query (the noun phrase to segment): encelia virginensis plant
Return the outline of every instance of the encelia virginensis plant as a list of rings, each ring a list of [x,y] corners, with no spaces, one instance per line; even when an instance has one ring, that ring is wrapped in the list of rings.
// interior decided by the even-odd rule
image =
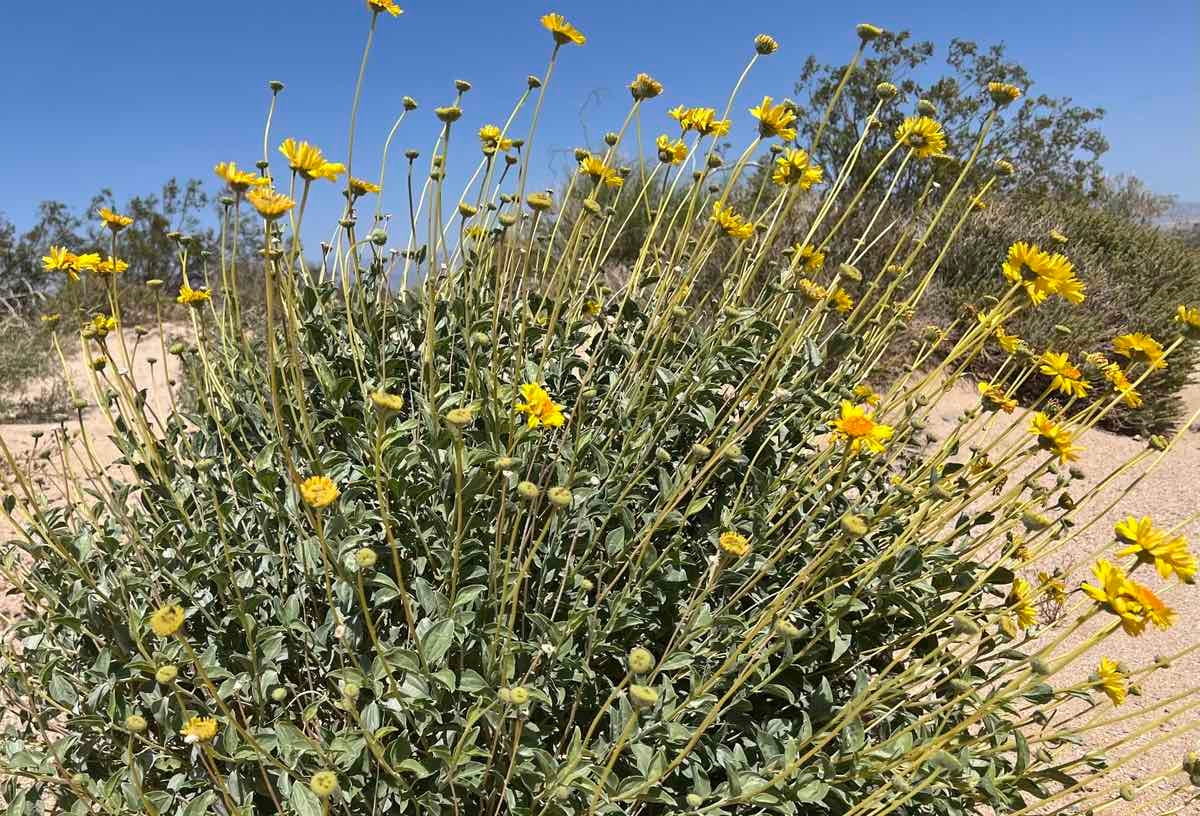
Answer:
[[[907,116],[861,187],[849,188],[872,117],[838,167],[819,168],[795,143],[794,106],[767,98],[752,109],[759,133],[739,156],[723,157],[713,143],[728,130],[738,85],[722,109],[676,108],[641,177],[615,168],[630,125],[664,89],[648,75],[633,79],[630,113],[601,154],[586,153],[560,195],[526,190],[533,135],[557,62],[586,39],[558,14],[541,18],[554,40],[548,69],[522,92],[508,121],[478,130],[481,158],[459,198],[447,193],[446,143],[463,115],[468,82],[435,114],[443,125],[425,172],[409,152],[403,218],[382,216],[386,150],[376,184],[306,142],[283,140],[284,166],[216,167],[228,187],[226,237],[251,218],[261,227],[264,295],[261,323],[238,306],[238,250],[206,263],[179,237],[180,303],[195,333],[174,347],[190,390],[164,414],[150,410],[120,326],[123,214],[101,211],[112,240],[92,253],[47,247],[46,267],[107,290],[107,314],[74,314],[93,360],[90,401],[107,417],[121,456],[111,467],[95,458],[88,436],[60,438],[43,491],[1,445],[12,471],[2,506],[16,533],[3,571],[25,607],[4,638],[3,798],[9,814],[599,814],[912,814],[1122,812],[1171,794],[1193,797],[1199,767],[1184,755],[1155,777],[1119,782],[1133,747],[1088,745],[1139,676],[1169,667],[1172,655],[1127,666],[1103,657],[1104,643],[1175,623],[1168,595],[1193,578],[1197,563],[1176,530],[1132,515],[1095,556],[1095,578],[1080,588],[1040,569],[1087,527],[1100,485],[1072,468],[1084,432],[1155,374],[1200,326],[1200,310],[1181,306],[1173,337],[1117,336],[1104,360],[1032,351],[1003,326],[1045,300],[1081,301],[1085,285],[1064,253],[1025,242],[996,247],[996,285],[970,317],[930,333],[905,370],[880,372],[878,363],[929,287],[958,228],[978,210],[1004,163],[976,187],[963,181],[1016,86],[993,83],[991,110],[949,183],[930,183],[946,138],[932,116]],[[921,433],[939,398],[989,343],[1005,351],[979,398],[941,442]],[[634,263],[617,289],[603,286],[607,254],[623,236],[614,201],[660,191]],[[300,242],[306,201],[339,185],[347,206],[318,263]],[[1169,700],[1169,713],[1127,706],[1162,741],[1194,730],[1195,690]],[[772,183],[748,206],[730,199],[744,167],[772,142]],[[868,199],[874,214],[845,258],[823,255],[848,213]],[[803,241],[781,247],[778,227],[806,190],[821,194]],[[901,177],[923,185],[917,216],[894,224],[887,193]],[[1116,471],[1147,471],[1168,455],[1174,440],[1158,439]],[[369,0],[370,34],[400,11],[390,0]],[[697,292],[696,275],[718,257],[723,271],[716,286]],[[1022,406],[1011,396],[1032,379],[1042,396]],[[747,70],[778,47],[763,34]],[[865,251],[889,246],[885,263],[859,265]],[[880,30],[859,26],[860,55]],[[900,104],[881,86],[877,106]]]

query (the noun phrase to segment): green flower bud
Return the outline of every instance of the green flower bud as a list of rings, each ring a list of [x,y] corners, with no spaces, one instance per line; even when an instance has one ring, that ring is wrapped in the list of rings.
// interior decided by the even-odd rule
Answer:
[[[523,686],[514,686],[507,689],[508,693],[508,702],[514,705],[521,706],[529,703],[530,695],[527,689]]]
[[[288,689],[280,684],[271,689],[270,696],[273,701],[277,703],[282,703],[288,698],[289,694]]]
[[[364,570],[368,570],[374,567],[377,562],[377,555],[373,549],[365,547],[359,549],[355,554],[355,561],[359,568]]]
[[[547,492],[547,496],[551,504],[558,509],[566,509],[571,505],[573,497],[569,488],[561,486],[551,487]]]
[[[647,708],[655,705],[658,701],[659,696],[656,689],[649,686],[637,684],[632,684],[629,688],[629,698],[636,708]]]
[[[540,491],[536,485],[528,481],[521,481],[517,486],[516,490],[521,499],[531,502],[539,497]]]
[[[147,730],[148,724],[146,720],[143,716],[136,714],[130,714],[125,721],[125,726],[127,730],[136,733],[140,733]]]
[[[176,666],[169,664],[158,667],[155,674],[155,678],[158,683],[165,685],[172,683],[176,678],[178,674],[178,670]]]

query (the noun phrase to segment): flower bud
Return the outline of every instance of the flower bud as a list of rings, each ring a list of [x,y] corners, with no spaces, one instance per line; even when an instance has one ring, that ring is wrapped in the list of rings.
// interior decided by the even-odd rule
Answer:
[[[856,26],[856,32],[864,44],[874,40],[881,36],[885,31],[881,28],[870,23],[861,23]]]
[[[547,497],[552,505],[558,509],[566,509],[571,505],[573,497],[569,488],[561,486],[556,486],[547,489]]]
[[[899,93],[898,89],[893,83],[887,82],[880,82],[875,87],[875,91],[878,98],[884,101],[888,101],[896,97]]]
[[[656,689],[650,686],[636,684],[632,684],[629,688],[629,697],[634,706],[638,708],[647,708],[656,704],[658,700],[658,693]]]
[[[653,654],[648,650],[639,646],[630,650],[627,657],[628,666],[630,671],[635,674],[645,674],[651,671],[656,663]]]
[[[536,485],[528,481],[521,481],[516,488],[518,494],[523,500],[531,502],[538,498],[540,491]]]
[[[175,680],[179,671],[176,666],[169,664],[158,667],[155,674],[155,678],[158,683],[165,685],[169,684]]]
[[[754,43],[756,52],[760,55],[769,55],[775,53],[779,47],[778,43],[772,36],[765,34],[760,34],[755,37]]]
[[[373,549],[366,547],[358,549],[355,555],[355,561],[359,569],[368,570],[374,567],[377,562],[377,555]]]
[[[917,111],[922,115],[932,117],[937,114],[937,108],[930,100],[922,98],[917,102]]]
[[[140,733],[147,730],[148,724],[146,720],[143,716],[136,714],[130,714],[125,721],[125,726],[127,730],[136,733]]]

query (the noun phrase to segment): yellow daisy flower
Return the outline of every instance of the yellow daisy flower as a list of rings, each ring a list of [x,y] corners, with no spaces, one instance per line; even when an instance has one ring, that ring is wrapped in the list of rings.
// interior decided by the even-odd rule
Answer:
[[[784,150],[776,159],[771,177],[772,182],[780,186],[797,186],[806,191],[823,180],[823,172],[822,168],[811,163],[811,159],[807,152],[798,148]]]
[[[618,171],[606,165],[600,157],[590,154],[579,161],[579,171],[593,180],[595,183],[613,187],[622,187],[623,179]]]
[[[728,236],[740,240],[746,240],[754,234],[754,225],[737,214],[732,209],[718,202],[714,202],[712,220]]]
[[[355,177],[352,177],[349,181],[349,188],[351,193],[356,197],[360,197],[364,195],[373,193],[377,194],[383,190],[381,186],[370,181]]]
[[[1013,581],[1006,602],[1015,616],[1017,624],[1021,629],[1026,629],[1034,625],[1037,621],[1037,613],[1032,601],[1032,587],[1026,579],[1016,577]]]
[[[846,400],[842,400],[840,411],[840,417],[832,422],[835,438],[845,440],[851,453],[857,454],[863,447],[873,453],[884,452],[886,442],[895,434],[892,427],[875,421],[863,406],[857,406]]]
[[[160,637],[168,637],[176,633],[184,623],[184,610],[177,604],[167,604],[155,610],[149,617],[149,624],[154,633]]]
[[[306,180],[324,179],[334,181],[346,170],[344,164],[327,161],[319,148],[305,141],[298,142],[294,139],[288,138],[281,143],[279,150],[287,158],[290,168]]]
[[[1054,422],[1045,414],[1037,411],[1031,421],[1030,432],[1037,436],[1039,445],[1044,449],[1054,454],[1063,463],[1077,459],[1082,449],[1073,444],[1074,435]]]
[[[217,733],[217,722],[214,718],[197,716],[189,719],[180,733],[188,743],[204,743],[211,742]]]
[[[1096,684],[1105,695],[1109,697],[1114,706],[1119,706],[1125,701],[1127,690],[1124,674],[1119,671],[1117,663],[1106,657],[1101,657],[1096,674]]]
[[[1165,579],[1174,574],[1182,581],[1190,581],[1197,573],[1197,560],[1188,549],[1186,538],[1179,536],[1172,537],[1165,531],[1155,528],[1149,515],[1138,519],[1131,515],[1117,524],[1114,531],[1118,540],[1128,545],[1116,554],[1121,557],[1133,555],[1142,563],[1153,563],[1160,576]]]
[[[1088,383],[1083,379],[1082,372],[1070,362],[1068,354],[1046,351],[1041,357],[1039,372],[1052,377],[1051,387],[1068,396],[1081,398],[1086,396],[1090,387]]]
[[[672,140],[667,134],[660,134],[656,140],[656,148],[660,162],[667,164],[678,164],[683,162],[688,154],[687,146],[682,139]]]
[[[561,427],[565,421],[561,406],[553,401],[548,393],[538,383],[525,383],[520,388],[523,401],[517,403],[516,410],[528,417],[526,423],[529,428],[535,428],[544,425],[548,427]]]
[[[984,406],[989,410],[995,411],[997,410],[1012,414],[1018,405],[1016,400],[1006,395],[1005,389],[992,383],[984,381],[979,383],[978,387]]]
[[[375,13],[385,12],[394,17],[400,16],[404,11],[392,0],[367,0],[368,8]]]
[[[487,124],[479,129],[478,134],[481,144],[481,148],[485,155],[494,155],[497,151],[506,152],[514,146],[513,140],[504,136],[501,128],[494,124]]]
[[[748,538],[734,531],[726,531],[720,535],[718,543],[720,549],[726,553],[738,558],[744,557],[750,551],[750,547]]]
[[[759,133],[764,138],[778,137],[786,141],[792,141],[796,135],[794,124],[796,120],[796,115],[791,104],[785,101],[775,105],[771,96],[764,96],[761,103],[750,110],[751,115],[759,121]]]
[[[321,509],[333,503],[340,496],[340,491],[334,482],[329,477],[321,475],[314,475],[304,480],[299,487],[302,498],[311,507]]]
[[[250,203],[263,218],[270,221],[280,218],[292,209],[296,205],[293,199],[268,187],[251,189],[247,194],[247,199]]]
[[[543,27],[550,31],[557,45],[561,46],[571,43],[579,45],[585,44],[586,38],[583,34],[566,20],[562,15],[555,13],[550,13],[541,17],[540,21]]]
[[[207,288],[199,289],[192,289],[186,282],[181,285],[179,293],[177,297],[177,303],[188,305],[196,305],[211,300],[211,293]]]
[[[938,122],[927,116],[913,116],[905,119],[895,132],[895,140],[909,148],[917,158],[929,158],[943,153],[948,145],[943,128]]]
[[[1167,368],[1167,363],[1164,357],[1164,351],[1160,343],[1148,334],[1135,332],[1117,336],[1113,341],[1113,352],[1136,362],[1141,363],[1153,370]]]
[[[269,179],[256,173],[239,170],[235,162],[223,162],[216,165],[214,169],[215,174],[224,181],[233,192],[241,194],[252,187],[269,185]]]
[[[100,208],[97,212],[106,226],[114,232],[118,232],[124,229],[133,223],[133,218],[125,215],[119,214],[107,208]]]
[[[1126,633],[1135,636],[1140,635],[1149,623],[1161,629],[1168,629],[1176,620],[1176,613],[1168,607],[1148,588],[1129,579],[1123,570],[1101,558],[1093,568],[1096,584],[1083,583],[1082,588],[1085,593],[1109,612],[1119,617],[1121,625]]]

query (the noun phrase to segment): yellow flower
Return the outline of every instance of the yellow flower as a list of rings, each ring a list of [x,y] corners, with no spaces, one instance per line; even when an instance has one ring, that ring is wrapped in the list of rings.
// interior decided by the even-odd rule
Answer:
[[[222,162],[215,166],[214,171],[217,176],[226,182],[230,189],[236,193],[243,193],[251,187],[269,185],[270,179],[252,172],[247,172],[239,170],[235,162]]]
[[[295,206],[295,202],[290,198],[268,187],[251,189],[247,195],[247,199],[263,218],[269,221],[275,220],[283,216]]]
[[[1140,562],[1154,564],[1160,576],[1165,579],[1174,574],[1182,581],[1189,581],[1197,573],[1197,561],[1188,549],[1186,539],[1182,536],[1171,537],[1167,532],[1154,528],[1151,518],[1147,516],[1140,519],[1130,516],[1115,525],[1115,535],[1122,542],[1129,545],[1116,554],[1121,557],[1135,555]]]
[[[754,225],[737,214],[729,207],[723,205],[719,202],[714,202],[712,219],[726,235],[741,240],[746,240],[754,234]]]
[[[885,448],[885,443],[894,435],[893,427],[876,422],[863,406],[857,406],[843,399],[840,410],[840,417],[832,422],[835,438],[846,440],[851,453],[858,453],[862,447],[873,453],[881,453]]]
[[[794,245],[795,259],[804,271],[810,274],[814,274],[820,271],[824,266],[826,256],[814,245],[810,243]]]
[[[181,285],[179,293],[177,297],[177,303],[196,306],[195,305],[211,300],[211,293],[207,288],[201,289],[192,289],[186,282]]]
[[[154,633],[160,637],[168,637],[176,633],[184,622],[184,610],[177,604],[167,604],[154,611],[150,616],[149,623]]]
[[[1055,423],[1045,414],[1041,412],[1036,412],[1031,422],[1030,432],[1037,436],[1039,445],[1045,450],[1049,451],[1059,458],[1061,462],[1071,461],[1077,459],[1081,448],[1073,444],[1074,435]]]
[[[804,298],[811,303],[817,303],[824,300],[828,294],[827,290],[808,278],[801,278],[797,283],[797,287]]]
[[[543,388],[536,383],[525,383],[520,388],[523,401],[517,403],[516,410],[520,413],[527,415],[527,427],[534,428],[543,425],[550,427],[559,427],[563,425],[565,420],[562,410],[562,406],[554,402]]]
[[[1021,91],[1017,86],[1007,83],[993,81],[988,83],[987,88],[989,94],[995,104],[999,106],[1003,106],[1011,103],[1021,96]]]
[[[1052,377],[1051,387],[1068,396],[1075,397],[1085,397],[1090,387],[1088,383],[1083,379],[1081,371],[1070,362],[1068,354],[1046,351],[1041,357],[1041,364],[1038,370],[1043,374]]]
[[[1127,692],[1124,674],[1119,671],[1117,663],[1106,657],[1101,657],[1096,674],[1097,684],[1101,691],[1110,699],[1114,706],[1119,706],[1124,702]]]
[[[786,141],[792,141],[796,135],[794,124],[796,116],[791,104],[785,101],[773,106],[772,96],[764,96],[761,103],[750,111],[751,115],[759,121],[759,133],[764,138],[769,138],[777,136]]]
[[[329,477],[321,475],[314,475],[304,480],[300,485],[301,496],[305,502],[312,507],[318,509],[324,508],[334,502],[341,493],[335,484]]]
[[[180,733],[189,743],[208,743],[215,737],[217,730],[217,721],[210,717],[191,717]]]
[[[1060,578],[1057,569],[1053,575],[1040,570],[1038,574],[1039,585],[1042,591],[1055,603],[1061,606],[1067,601],[1067,595],[1064,581]]]
[[[81,271],[98,271],[103,262],[99,253],[86,253],[84,254],[75,256],[74,260],[75,268]]]
[[[124,229],[133,223],[133,218],[119,214],[107,208],[99,208],[98,214],[107,227],[114,232],[118,232]]]
[[[984,405],[990,410],[999,410],[1011,414],[1017,406],[1017,401],[1013,398],[1007,396],[1005,390],[999,386],[989,382],[979,382],[978,387]]]
[[[1049,295],[1057,294],[1073,304],[1081,303],[1084,298],[1084,285],[1074,276],[1072,263],[1063,255],[1056,253],[1051,255],[1025,242],[1016,242],[1010,247],[1002,269],[1004,277],[1012,283],[1022,285],[1031,301],[1036,305],[1044,301]]]
[[[496,124],[486,124],[477,132],[481,143],[481,148],[485,155],[494,155],[497,151],[505,152],[511,149],[514,144],[513,140],[504,136],[502,131]]]
[[[379,193],[383,188],[379,185],[374,183],[360,178],[352,177],[349,182],[349,188],[352,194],[357,197],[372,193]]]
[[[322,799],[328,798],[338,789],[339,785],[337,777],[334,772],[327,770],[323,770],[313,774],[310,780],[310,787],[317,796]]]
[[[593,180],[597,184],[603,183],[607,186],[618,187],[622,186],[623,179],[618,171],[606,165],[602,159],[592,154],[589,154],[579,162],[579,171]]]
[[[110,331],[115,331],[118,327],[118,321],[115,317],[102,314],[97,314],[87,326],[90,327],[95,337],[100,338],[105,338]]]
[[[947,144],[946,138],[941,124],[927,116],[913,116],[905,119],[895,132],[895,140],[911,149],[917,158],[927,158],[941,154],[945,151]]]
[[[750,551],[750,547],[748,538],[734,531],[726,531],[720,535],[718,543],[720,549],[726,553],[738,558],[744,557]]]
[[[1191,335],[1200,335],[1200,307],[1192,306],[1190,307],[1182,304],[1177,307],[1176,314],[1176,321],[1183,324],[1184,331]]]
[[[603,307],[602,302],[596,299],[590,298],[583,302],[583,312],[591,317],[596,317],[601,314]]]
[[[1018,336],[1007,333],[1003,327],[997,327],[993,332],[993,336],[997,343],[1006,354],[1014,354],[1020,347],[1021,341]]]
[[[542,26],[551,32],[557,45],[564,45],[570,43],[581,45],[585,44],[586,38],[583,34],[566,20],[562,15],[555,13],[545,14],[540,19]]]
[[[95,265],[95,271],[100,274],[107,275],[117,274],[123,272],[130,266],[126,261],[109,256],[104,260]]]
[[[832,301],[836,309],[839,313],[844,315],[849,313],[854,305],[854,299],[841,287],[837,287],[832,294]]]
[[[385,12],[394,17],[400,16],[404,11],[392,0],[367,0],[368,9],[375,13]]]
[[[775,159],[775,165],[771,177],[773,182],[780,186],[798,185],[802,190],[807,190],[823,180],[823,172],[822,168],[811,163],[811,159],[807,152],[798,148],[786,150]]]
[[[298,142],[290,137],[281,142],[279,150],[288,160],[290,168],[307,180],[323,179],[334,181],[346,170],[344,164],[327,161],[319,148],[305,141]]]
[[[1149,622],[1161,629],[1168,629],[1175,621],[1176,613],[1168,607],[1148,588],[1129,579],[1124,571],[1101,558],[1092,569],[1097,585],[1084,583],[1081,588],[1090,597],[1111,613],[1119,617],[1122,627],[1126,633],[1135,636],[1140,635]]]
[[[1032,602],[1032,588],[1028,581],[1017,576],[1013,581],[1006,602],[1016,617],[1017,625],[1022,629],[1029,628],[1037,622],[1036,610]]]
[[[878,405],[881,399],[880,395],[867,383],[861,383],[853,388],[853,395],[860,401],[872,407]]]
[[[1166,368],[1167,364],[1164,358],[1164,351],[1160,343],[1151,336],[1143,333],[1127,333],[1113,339],[1113,349],[1115,353],[1145,365],[1154,370]]]
[[[668,115],[675,119],[680,125],[682,133],[693,130],[703,136],[712,135],[721,136],[727,133],[731,124],[728,119],[716,119],[716,111],[711,108],[687,108],[679,106],[668,111]]]
[[[1134,387],[1118,364],[1114,363],[1106,363],[1101,369],[1107,381],[1111,383],[1115,391],[1121,395],[1122,403],[1131,408],[1138,408],[1144,403],[1140,394]]]
[[[56,246],[51,246],[48,255],[42,257],[43,268],[48,271],[64,271],[72,281],[77,281],[78,277],[76,265],[77,256],[64,247]]]
[[[667,164],[679,164],[686,159],[688,152],[687,146],[682,139],[672,140],[667,134],[660,134],[656,140],[656,146],[660,162]]]
[[[760,34],[756,36],[754,41],[756,52],[761,55],[770,55],[777,51],[779,46],[777,40],[772,36],[765,34]]]
[[[631,94],[635,100],[643,100],[655,98],[661,94],[663,90],[663,85],[652,77],[644,73],[638,73],[629,86]]]
[[[371,393],[370,397],[371,401],[379,411],[385,414],[395,414],[400,412],[403,408],[404,404],[404,400],[402,396],[389,393],[389,392],[378,390]]]

